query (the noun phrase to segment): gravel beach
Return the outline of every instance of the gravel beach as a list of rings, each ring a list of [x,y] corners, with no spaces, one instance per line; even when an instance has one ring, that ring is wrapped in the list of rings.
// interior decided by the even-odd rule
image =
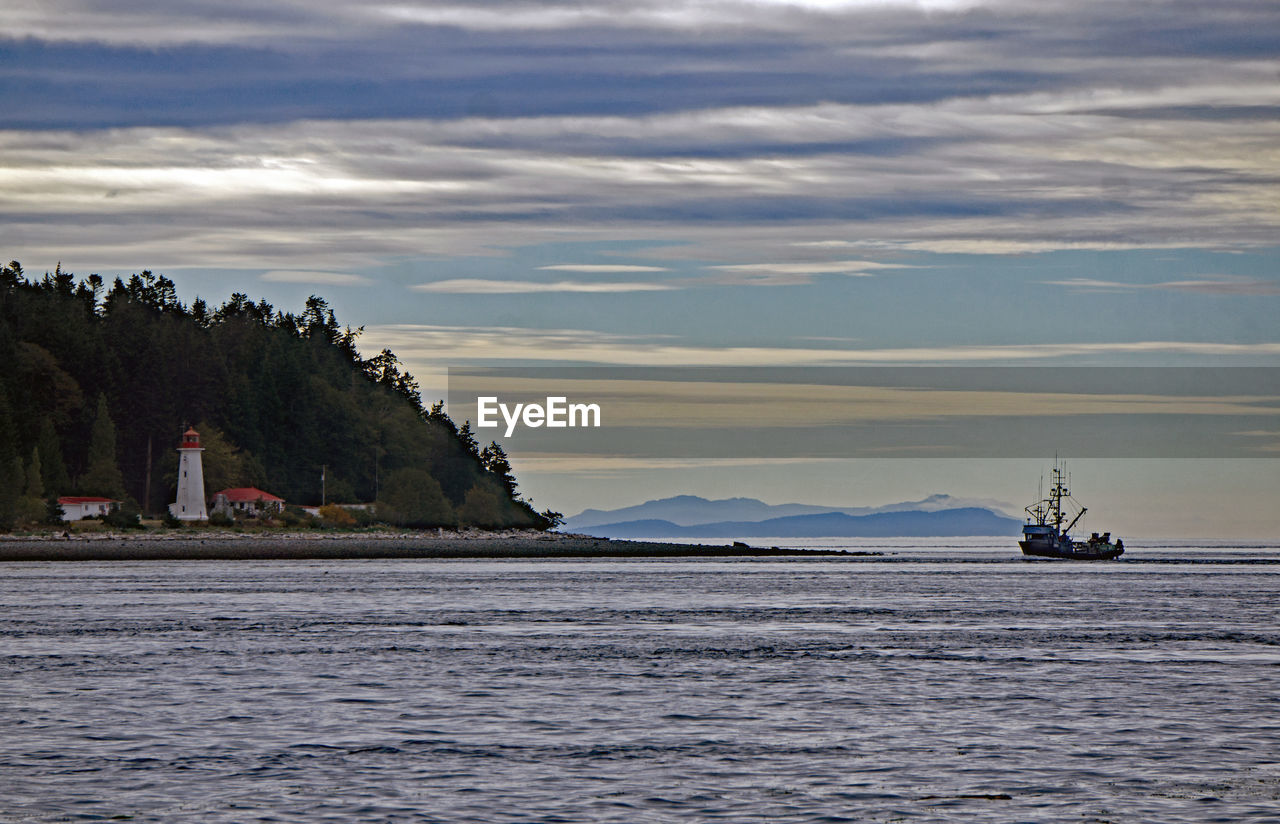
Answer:
[[[255,560],[393,558],[467,558],[753,556],[844,554],[827,552],[741,546],[708,546],[604,539],[589,536],[520,531],[512,532],[337,533],[333,534],[171,533],[156,534],[112,533],[72,537],[0,538],[0,561],[207,560]]]

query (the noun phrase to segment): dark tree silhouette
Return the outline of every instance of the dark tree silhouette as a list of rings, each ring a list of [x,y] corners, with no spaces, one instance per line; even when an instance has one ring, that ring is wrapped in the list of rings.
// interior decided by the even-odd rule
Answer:
[[[325,299],[312,295],[296,315],[238,292],[216,309],[197,298],[188,308],[178,298],[174,281],[148,271],[114,280],[108,289],[97,274],[80,280],[61,269],[32,281],[16,261],[0,268],[0,362],[14,367],[0,371],[0,477],[14,473],[19,492],[25,483],[25,457],[38,447],[45,493],[66,495],[73,487],[135,499],[146,512],[162,512],[174,493],[164,474],[183,429],[195,421],[217,429],[240,460],[237,477],[255,479],[291,503],[320,503],[320,467],[344,482],[359,501],[379,498],[379,480],[405,468],[423,472],[438,485],[445,502],[457,514],[473,488],[484,487],[474,508],[487,522],[546,528],[551,522],[514,496],[515,482],[504,454],[483,461],[469,423],[458,428],[439,404],[424,410],[418,384],[389,349],[364,360],[356,346],[361,330],[341,326]],[[14,505],[6,502],[3,490],[14,485],[0,482],[0,528]],[[108,423],[115,443],[107,448]]]

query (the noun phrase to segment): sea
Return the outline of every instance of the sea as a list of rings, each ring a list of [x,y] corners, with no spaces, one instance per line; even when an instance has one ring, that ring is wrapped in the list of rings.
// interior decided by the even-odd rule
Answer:
[[[841,541],[805,543],[879,555],[749,558],[109,562],[0,564],[0,822],[277,822],[1279,822],[1280,811],[1280,544],[1134,542],[1119,562],[1024,561],[1007,539]]]

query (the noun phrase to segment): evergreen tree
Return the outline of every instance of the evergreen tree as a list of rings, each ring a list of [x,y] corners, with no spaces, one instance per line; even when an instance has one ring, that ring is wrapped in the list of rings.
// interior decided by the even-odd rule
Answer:
[[[25,481],[25,473],[22,458],[15,456],[8,461],[8,470],[0,476],[0,483],[13,484],[13,490],[6,494],[5,510],[4,514],[0,514],[0,525],[7,522],[9,530],[19,521],[23,519],[25,508],[26,498],[19,493]]]
[[[477,458],[481,457],[480,456],[479,446],[473,435],[473,429],[468,419],[458,431],[458,437],[467,452]]]
[[[504,491],[509,498],[516,499],[516,491],[517,483],[512,473],[512,469],[505,452],[500,445],[493,441],[483,449],[480,455],[482,466],[494,479]]]
[[[9,532],[13,527],[17,518],[19,497],[25,480],[22,471],[21,460],[16,457],[14,428],[9,403],[5,392],[0,386],[0,532]]]
[[[420,470],[438,483],[453,520],[471,490],[482,482],[495,498],[473,496],[472,509],[483,522],[542,523],[526,503],[509,499],[515,485],[507,460],[490,446],[485,464],[471,424],[456,426],[439,403],[424,410],[416,381],[389,350],[363,360],[355,346],[360,331],[339,325],[326,301],[315,296],[295,315],[236,293],[219,308],[195,300],[189,309],[180,302],[173,281],[150,272],[115,279],[106,289],[100,276],[80,280],[60,269],[42,278],[28,279],[17,261],[0,268],[0,365],[0,394],[8,407],[1,416],[0,507],[11,521],[17,499],[31,484],[21,460],[14,476],[14,461],[38,447],[43,490],[47,496],[71,494],[79,487],[86,493],[143,499],[149,478],[158,480],[173,457],[173,443],[160,433],[179,433],[187,421],[209,422],[199,428],[206,440],[206,487],[215,492],[219,453],[226,457],[226,485],[255,485],[295,502],[319,501],[318,466],[348,483],[350,496],[386,498],[380,486],[398,470]],[[165,497],[163,483],[151,483],[151,507]],[[223,433],[228,448],[221,454],[212,424]]]
[[[41,461],[41,470],[44,490],[53,495],[67,494],[71,487],[59,439],[51,419],[47,417],[42,420],[37,443]]]
[[[19,498],[17,511],[18,515],[18,521],[25,523],[38,523],[44,520],[46,512],[40,456],[38,447],[33,449],[32,456],[26,467],[24,478],[24,494]],[[16,466],[21,467],[20,460]]]
[[[444,410],[444,401],[440,400],[432,405],[426,416],[427,420],[437,423],[445,428],[452,434],[457,435],[458,429],[452,420]],[[469,430],[469,421],[468,423],[468,432]]]
[[[44,522],[48,525],[52,525],[56,526],[64,523],[64,512],[56,494],[52,494],[45,500],[45,513]]]
[[[32,455],[26,471],[25,496],[42,501],[45,493],[39,448],[37,447],[32,450]]]
[[[120,499],[125,497],[123,476],[117,462],[116,449],[116,428],[110,416],[105,394],[100,394],[91,433],[86,470],[80,479],[79,487],[84,494]]]

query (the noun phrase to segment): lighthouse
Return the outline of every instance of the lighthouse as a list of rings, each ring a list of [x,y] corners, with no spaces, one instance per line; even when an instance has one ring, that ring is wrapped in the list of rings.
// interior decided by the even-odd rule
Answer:
[[[183,433],[181,444],[178,448],[179,458],[176,501],[168,507],[170,512],[177,520],[188,521],[207,520],[201,453],[204,449],[200,446],[199,435],[192,427]]]

